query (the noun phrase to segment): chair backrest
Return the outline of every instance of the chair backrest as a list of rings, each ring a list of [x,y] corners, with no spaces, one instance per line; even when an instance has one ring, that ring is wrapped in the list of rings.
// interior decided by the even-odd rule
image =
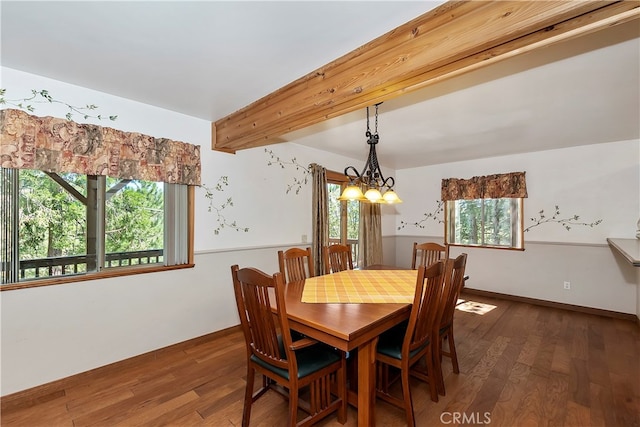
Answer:
[[[467,257],[467,253],[463,253],[456,258],[447,260],[451,267],[447,269],[444,284],[441,312],[441,328],[452,323],[456,305],[465,280],[465,273]]]
[[[245,338],[248,358],[254,356],[273,366],[292,372],[297,371],[296,359],[291,348],[292,339],[286,314],[284,291],[284,285],[280,272],[270,276],[255,268],[245,268],[239,269],[238,265],[233,265],[231,269],[235,296],[242,329]],[[275,315],[272,307],[271,300],[275,295]]]
[[[449,246],[433,242],[428,242],[419,244],[416,242],[413,243],[412,264],[410,268],[415,269],[419,266],[428,266],[439,260],[443,259],[446,260],[449,256]]]
[[[432,335],[440,321],[440,306],[443,288],[443,283],[445,271],[445,260],[439,260],[429,266],[419,266],[417,275],[416,288],[412,308],[402,349],[403,357],[407,355],[412,351],[422,347],[429,341],[432,340]]]
[[[325,270],[325,274],[328,274],[346,270],[353,270],[353,265],[352,254],[350,245],[336,244],[323,247],[323,253]]]
[[[283,277],[285,283],[289,283],[306,279],[306,278],[315,276],[315,272],[312,255],[311,248],[309,247],[305,249],[299,248],[291,248],[285,251],[278,251],[279,270]]]

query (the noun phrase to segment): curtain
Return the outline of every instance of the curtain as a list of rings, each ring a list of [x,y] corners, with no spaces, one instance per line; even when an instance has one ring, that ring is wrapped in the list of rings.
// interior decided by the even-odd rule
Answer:
[[[189,227],[188,202],[188,195],[189,187],[185,185],[173,184],[164,183],[165,200],[164,207],[164,215],[166,224],[164,232],[164,250],[163,257],[165,265],[172,265],[185,264],[189,263]]]
[[[5,168],[20,169],[31,169],[57,173],[68,172],[90,175],[105,175],[122,179],[134,179],[175,184],[200,185],[201,176],[200,147],[182,142],[148,136],[139,133],[119,131],[111,128],[88,124],[79,124],[70,120],[51,117],[38,117],[16,109],[0,110],[0,165]]]
[[[15,256],[18,252],[19,244],[14,226],[18,223],[18,199],[19,189],[17,171],[10,169],[0,168],[0,259],[0,284],[13,283],[19,281],[19,259]]]
[[[375,203],[360,202],[360,218],[359,241],[360,248],[358,264],[361,269],[370,265],[382,263],[382,248],[381,225],[381,212],[380,205]]]
[[[465,200],[495,198],[526,198],[527,194],[525,172],[512,172],[504,174],[496,174],[484,176],[479,176],[468,179],[464,179],[450,178],[442,180],[441,191],[441,201],[458,200]]]
[[[316,275],[320,275],[324,274],[325,268],[322,253],[322,248],[328,245],[329,241],[328,220],[328,195],[327,186],[326,169],[323,167],[314,163],[309,166],[312,176],[312,223],[312,254],[314,261],[314,266]]]

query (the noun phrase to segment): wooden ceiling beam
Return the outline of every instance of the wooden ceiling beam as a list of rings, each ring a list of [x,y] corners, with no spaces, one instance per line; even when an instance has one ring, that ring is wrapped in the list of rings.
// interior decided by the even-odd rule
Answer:
[[[228,152],[277,143],[282,135],[425,87],[434,83],[515,55],[635,19],[640,18],[640,3],[636,0],[620,1],[539,1],[449,2],[403,25],[212,124],[212,149]]]

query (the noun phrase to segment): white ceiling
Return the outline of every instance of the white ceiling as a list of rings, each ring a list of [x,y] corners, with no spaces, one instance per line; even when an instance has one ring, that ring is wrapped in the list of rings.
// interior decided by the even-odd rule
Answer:
[[[74,1],[0,1],[1,26],[1,65],[97,90],[211,121],[216,121],[444,2],[437,1],[199,1],[195,2],[143,1],[116,2]],[[640,25],[638,20],[513,58],[383,103],[380,107],[378,152],[381,165],[397,169],[571,146],[640,138]],[[292,141],[358,159],[366,158],[365,110],[345,115],[284,136],[281,140]]]

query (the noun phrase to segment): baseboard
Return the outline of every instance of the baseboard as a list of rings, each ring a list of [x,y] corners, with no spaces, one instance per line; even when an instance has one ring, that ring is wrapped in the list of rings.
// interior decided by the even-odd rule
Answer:
[[[232,333],[241,331],[240,325],[231,327],[182,342],[145,353],[120,361],[67,377],[34,387],[0,397],[0,412],[4,412],[10,409],[26,408],[36,404],[56,399],[65,395],[65,389],[72,385],[73,383],[85,381],[93,376],[107,374],[111,371],[116,371],[129,366],[143,363],[147,360],[153,360],[163,353],[177,351],[181,351],[188,348]]]
[[[632,314],[581,306],[544,300],[494,292],[464,287],[463,292],[464,293],[502,299],[506,300],[522,302],[536,305],[562,309],[578,312],[626,320],[631,321],[640,326],[640,320],[636,315]]]

